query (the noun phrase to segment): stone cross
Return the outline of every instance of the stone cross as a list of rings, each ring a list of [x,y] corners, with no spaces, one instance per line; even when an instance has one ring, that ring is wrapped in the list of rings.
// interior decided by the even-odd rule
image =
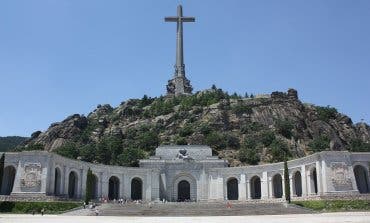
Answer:
[[[183,22],[195,22],[195,18],[193,17],[184,17],[182,11],[182,6],[178,4],[177,11],[177,16],[165,17],[165,22],[177,22],[177,40],[176,55],[175,76],[176,77],[184,77],[185,75],[185,68],[183,52]]]

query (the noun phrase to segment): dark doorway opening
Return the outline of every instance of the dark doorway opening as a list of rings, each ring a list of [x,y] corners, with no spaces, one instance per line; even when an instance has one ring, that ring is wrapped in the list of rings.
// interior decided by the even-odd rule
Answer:
[[[108,196],[109,200],[113,200],[116,199],[116,201],[119,197],[119,187],[120,183],[118,178],[114,176],[112,176],[111,178],[110,176],[109,183],[109,191]]]
[[[190,201],[190,183],[188,181],[184,180],[183,180],[178,183],[178,202]]]
[[[134,200],[142,200],[142,180],[138,178],[134,178],[131,183],[131,199]]]
[[[228,200],[238,200],[238,180],[234,178],[227,180],[227,196]]]

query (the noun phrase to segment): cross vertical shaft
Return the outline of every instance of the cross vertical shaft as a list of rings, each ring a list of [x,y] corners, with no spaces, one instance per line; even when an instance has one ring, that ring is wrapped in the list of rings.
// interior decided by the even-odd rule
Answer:
[[[177,16],[173,17],[166,17],[165,20],[167,22],[175,22],[177,23],[176,52],[176,57],[175,72],[174,76],[177,77],[181,77],[185,76],[185,66],[184,62],[183,43],[183,22],[195,22],[195,18],[193,17],[184,17],[182,11],[182,7],[180,4],[177,8]]]

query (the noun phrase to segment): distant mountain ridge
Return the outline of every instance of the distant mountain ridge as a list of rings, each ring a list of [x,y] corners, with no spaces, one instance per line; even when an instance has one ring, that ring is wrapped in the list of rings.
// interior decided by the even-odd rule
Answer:
[[[0,137],[0,152],[4,152],[12,150],[16,147],[20,145],[20,144],[24,142],[28,139],[27,137],[13,136],[9,136],[5,137]]]
[[[120,165],[137,165],[137,159],[143,158],[153,154],[155,148],[160,145],[167,144],[200,144],[212,146],[213,152],[222,158],[228,159],[232,166],[273,162],[277,162],[287,158],[296,158],[324,150],[370,151],[370,127],[365,123],[354,124],[348,116],[338,113],[336,109],[329,106],[323,107],[303,103],[299,100],[297,90],[291,89],[286,92],[274,92],[268,95],[247,95],[241,96],[235,93],[231,95],[214,86],[210,89],[198,92],[192,95],[152,98],[145,96],[141,99],[131,99],[121,103],[118,107],[113,108],[109,105],[98,105],[96,109],[87,116],[76,114],[70,116],[61,122],[54,123],[44,132],[39,131],[32,134],[31,138],[25,142],[18,150],[41,149],[57,152],[62,155],[91,162]]]

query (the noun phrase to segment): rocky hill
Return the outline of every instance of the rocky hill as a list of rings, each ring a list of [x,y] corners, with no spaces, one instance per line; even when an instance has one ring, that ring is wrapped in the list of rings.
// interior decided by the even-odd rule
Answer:
[[[299,100],[297,90],[291,89],[286,92],[274,92],[270,95],[248,96],[230,95],[214,86],[209,90],[202,91],[189,96],[149,98],[145,96],[141,99],[133,99],[123,102],[118,107],[113,108],[109,105],[98,105],[96,109],[86,116],[77,114],[70,116],[61,122],[51,124],[47,131],[43,132],[39,131],[32,134],[31,138],[17,150],[43,149],[56,152],[62,155],[87,161],[110,164],[137,166],[137,159],[152,155],[156,147],[161,144],[207,144],[213,148],[214,153],[229,160],[231,166],[254,164],[280,161],[286,159],[301,157],[318,151],[330,150],[370,151],[370,127],[364,123],[354,124],[350,118],[345,115],[338,113],[336,109],[331,107],[321,107],[303,103]]]

